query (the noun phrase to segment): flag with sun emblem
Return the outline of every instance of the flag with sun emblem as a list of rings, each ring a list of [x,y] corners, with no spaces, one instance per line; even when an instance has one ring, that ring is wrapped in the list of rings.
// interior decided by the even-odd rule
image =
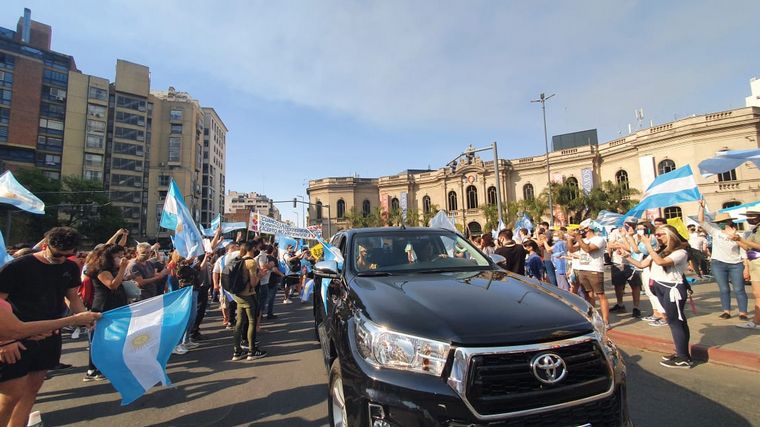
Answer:
[[[165,385],[171,384],[165,370],[173,348],[178,344],[188,324],[192,302],[192,286],[105,312],[97,323],[91,345],[93,363],[110,381],[122,397],[122,405],[127,405],[137,399],[159,382]]]

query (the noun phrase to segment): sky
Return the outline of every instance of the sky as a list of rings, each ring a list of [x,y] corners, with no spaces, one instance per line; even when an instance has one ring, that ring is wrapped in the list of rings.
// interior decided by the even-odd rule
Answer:
[[[542,93],[557,95],[546,103],[548,136],[597,128],[600,144],[628,134],[628,125],[638,128],[634,110],[643,107],[645,124],[661,124],[692,115],[743,107],[751,77],[760,77],[756,27],[760,1],[711,1],[433,1],[224,1],[64,1],[2,0],[0,26],[13,29],[25,6],[32,10],[32,19],[53,26],[53,50],[73,56],[81,72],[113,79],[117,58],[150,66],[152,90],[186,90],[203,105],[215,108],[228,128],[227,190],[261,192],[278,201],[306,195],[307,180],[333,176],[375,177],[395,174],[405,169],[441,168],[469,145],[484,147],[496,140],[501,158],[513,159],[545,153],[540,104],[530,103]],[[303,221],[290,204],[278,205],[284,218]]]

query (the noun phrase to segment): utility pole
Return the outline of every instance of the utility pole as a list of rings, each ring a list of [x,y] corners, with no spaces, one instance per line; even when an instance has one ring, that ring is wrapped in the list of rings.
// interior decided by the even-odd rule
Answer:
[[[548,186],[548,198],[550,221],[550,227],[553,227],[554,223],[553,205],[552,200],[551,177],[549,158],[549,152],[548,137],[546,121],[545,102],[556,95],[554,94],[545,97],[545,93],[541,93],[539,99],[530,101],[534,103],[541,103],[543,116],[543,120],[546,155],[546,162]]]

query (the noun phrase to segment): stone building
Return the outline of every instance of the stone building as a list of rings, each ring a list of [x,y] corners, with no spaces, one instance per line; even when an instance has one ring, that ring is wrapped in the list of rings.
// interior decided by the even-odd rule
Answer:
[[[580,189],[589,189],[606,181],[624,183],[643,192],[656,176],[685,165],[690,165],[709,208],[714,210],[760,199],[760,172],[750,162],[721,175],[704,178],[699,175],[698,163],[722,150],[757,149],[760,136],[760,107],[747,107],[733,110],[690,117],[638,131],[607,143],[570,148],[551,152],[549,158],[552,181],[574,184]],[[331,206],[332,232],[350,227],[346,214],[353,208],[356,213],[369,214],[377,205],[387,211],[402,204],[405,196],[409,208],[422,213],[436,207],[447,210],[457,223],[478,234],[485,222],[482,205],[496,203],[496,192],[500,190],[503,203],[539,196],[547,186],[547,159],[543,153],[535,156],[509,160],[500,159],[501,188],[497,189],[493,161],[482,161],[476,157],[469,162],[461,161],[453,171],[448,167],[421,171],[417,170],[376,178],[332,177],[310,180],[308,192],[311,203]],[[660,215],[669,218],[695,214],[698,206],[693,202],[661,209]],[[325,233],[327,221],[326,210],[312,207],[309,213],[309,224],[322,224]]]

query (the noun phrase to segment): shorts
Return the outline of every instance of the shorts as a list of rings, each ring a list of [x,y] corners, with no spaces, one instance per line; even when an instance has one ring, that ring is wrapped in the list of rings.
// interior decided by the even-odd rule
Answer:
[[[749,261],[749,265],[750,279],[753,282],[760,282],[760,259],[756,259],[758,260],[753,260]]]
[[[300,283],[300,276],[286,276],[285,281],[285,285],[288,286],[292,286],[296,285]]]
[[[580,270],[576,272],[579,283],[587,293],[602,294],[604,293],[603,282],[604,273],[591,271]]]
[[[641,288],[642,283],[640,271],[634,270],[632,266],[628,265],[624,265],[622,269],[614,263],[611,267],[611,281],[614,287],[624,287],[626,282],[632,287],[636,287]]]
[[[20,378],[31,372],[38,371],[47,371],[59,365],[62,347],[62,342],[60,334],[56,334],[39,341],[24,340],[23,345],[28,349],[22,351],[20,360],[13,364],[0,364],[0,383],[14,379]]]

